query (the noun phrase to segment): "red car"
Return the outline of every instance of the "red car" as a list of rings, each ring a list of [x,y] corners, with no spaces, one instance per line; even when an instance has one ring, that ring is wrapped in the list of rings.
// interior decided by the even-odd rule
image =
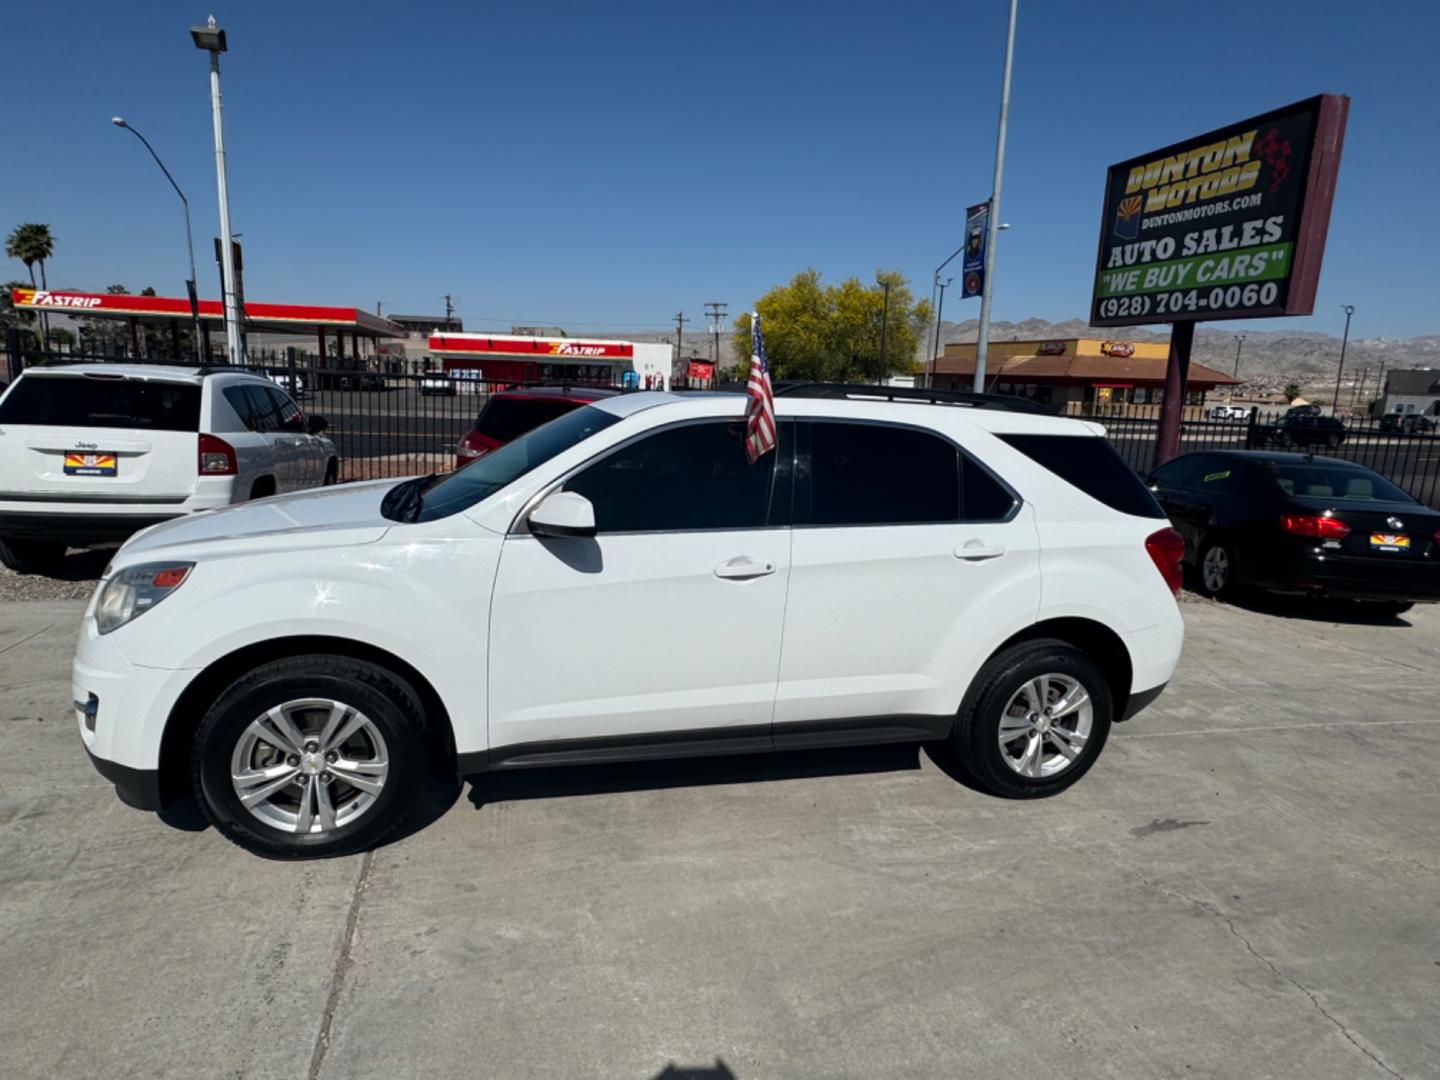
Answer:
[[[618,394],[618,390],[596,387],[529,387],[502,391],[490,397],[480,413],[473,427],[458,443],[456,467],[461,467],[525,433],[576,408]]]

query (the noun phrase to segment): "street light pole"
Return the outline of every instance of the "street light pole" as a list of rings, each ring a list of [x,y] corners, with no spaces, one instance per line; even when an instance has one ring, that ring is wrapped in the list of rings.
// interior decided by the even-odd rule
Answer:
[[[235,282],[233,244],[229,211],[221,103],[219,54],[227,50],[226,33],[217,28],[213,14],[205,27],[192,27],[190,31],[195,46],[210,53],[210,78],[222,252],[223,300],[229,362],[233,364],[245,363]]]
[[[1017,0],[1010,0],[1009,16],[996,147],[994,177],[987,223],[988,234],[985,251],[984,268],[973,388],[976,393],[984,392],[991,308],[994,285],[995,252],[1000,209],[1000,203],[1017,8]]]
[[[1338,398],[1344,363],[1346,349],[1348,342],[1348,333],[1352,316],[1355,309],[1353,305],[1341,305],[1346,315],[1345,324],[1334,396],[1332,403],[1332,414],[1338,406]]]
[[[882,312],[882,323],[880,343],[880,377],[879,381],[883,386],[884,378],[888,371],[886,356],[887,332],[888,328],[888,308],[890,289],[890,283],[886,281],[881,281],[884,293]]]
[[[935,268],[932,287],[932,306],[936,311],[936,319],[929,352],[932,359],[938,353],[940,328],[939,308],[936,302],[937,292],[941,292],[943,288],[940,284],[940,273],[946,266],[963,252],[965,245],[963,244]],[[932,365],[932,378],[933,376],[933,363]]]
[[[112,123],[119,128],[129,131],[141,141],[174,189],[183,204],[189,263],[189,277],[186,283],[191,310],[193,331],[193,343],[198,363],[201,355],[201,331],[198,308],[198,299],[193,251],[193,243],[188,200],[152,146],[143,135],[127,123],[123,117],[112,117]]]
[[[1236,353],[1233,377],[1238,378],[1238,370],[1240,362],[1241,350],[1245,336],[1244,334],[1235,335],[1235,339],[1237,343]]]
[[[930,374],[927,389],[933,389],[939,351],[941,347],[940,337],[941,315],[943,311],[943,302],[945,290],[953,283],[953,278],[947,278],[942,281],[937,274],[936,278],[939,294],[939,302],[937,306],[937,312],[935,342],[930,363]]]

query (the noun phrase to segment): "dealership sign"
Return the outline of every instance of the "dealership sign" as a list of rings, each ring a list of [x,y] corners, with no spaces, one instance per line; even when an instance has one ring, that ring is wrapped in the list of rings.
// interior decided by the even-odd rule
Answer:
[[[1308,314],[1312,312],[1344,135],[1349,98],[1338,95],[1322,95],[1112,166],[1108,173],[1090,323],[1099,326]]]

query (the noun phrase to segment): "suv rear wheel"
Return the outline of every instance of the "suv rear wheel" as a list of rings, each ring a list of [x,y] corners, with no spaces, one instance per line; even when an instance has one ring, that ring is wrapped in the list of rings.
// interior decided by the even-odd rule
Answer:
[[[1021,644],[994,656],[979,672],[959,711],[952,741],[967,770],[982,787],[994,794],[1011,798],[1035,798],[1056,794],[1072,785],[1094,764],[1108,736],[1113,714],[1113,699],[1106,675],[1089,655],[1060,640],[1041,640]]]
[[[413,690],[389,671],[369,663],[340,656],[307,656],[268,662],[238,680],[218,698],[200,725],[192,747],[191,772],[195,798],[211,823],[231,841],[256,854],[274,858],[305,858],[353,853],[373,846],[389,836],[410,812],[428,782],[430,759],[423,712]]]
[[[65,543],[20,539],[0,539],[0,563],[11,570],[23,574],[48,574],[56,572],[62,565],[66,550]]]

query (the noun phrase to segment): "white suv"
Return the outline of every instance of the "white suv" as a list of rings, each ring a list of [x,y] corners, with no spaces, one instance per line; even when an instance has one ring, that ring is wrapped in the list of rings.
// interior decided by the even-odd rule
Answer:
[[[108,364],[78,364],[28,368],[0,398],[0,562],[21,573],[54,570],[67,547],[118,541],[151,524],[198,511],[335,482],[338,461],[332,442],[318,433],[327,425],[322,417],[307,418],[288,395],[268,379],[235,369]]]
[[[77,719],[86,750],[126,802],[150,809],[190,792],[219,831],[255,853],[284,858],[352,851],[378,842],[395,828],[436,770],[462,776],[489,769],[903,741],[949,741],[984,788],[1010,798],[1050,795],[1077,780],[1095,762],[1111,726],[1156,698],[1176,665],[1184,632],[1175,599],[1182,546],[1148,491],[1090,423],[992,408],[779,396],[777,449],[748,466],[742,442],[744,397],[643,392],[603,399],[570,412],[442,478],[349,485],[157,526],[135,537],[118,552],[84,617],[72,679]]]

